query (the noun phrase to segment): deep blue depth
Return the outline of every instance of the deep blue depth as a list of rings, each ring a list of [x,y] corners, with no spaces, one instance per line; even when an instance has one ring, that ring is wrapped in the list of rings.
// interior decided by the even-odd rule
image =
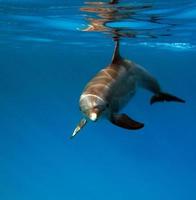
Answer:
[[[82,116],[79,110],[78,99],[86,83],[101,69],[109,64],[112,56],[114,44],[110,34],[101,32],[85,32],[81,30],[89,25],[86,17],[91,17],[96,14],[80,12],[79,8],[84,5],[84,1],[46,1],[42,2],[34,1],[13,1],[0,1],[0,146],[0,200],[57,200],[149,200],[196,200],[195,188],[196,182],[196,130],[195,126],[196,120],[196,71],[195,67],[196,59],[195,27],[196,23],[196,4],[192,1],[171,1],[169,6],[164,4],[161,0],[154,5],[153,9],[148,10],[152,14],[158,12],[162,18],[160,27],[155,27],[145,21],[134,21],[131,25],[137,29],[138,38],[121,37],[121,54],[145,67],[158,79],[163,89],[186,100],[186,104],[168,103],[161,103],[151,106],[149,101],[152,94],[139,88],[136,95],[123,111],[135,119],[145,123],[145,127],[138,131],[128,131],[114,126],[105,120],[94,123],[90,123],[71,141],[69,137]],[[124,20],[110,26],[130,26],[130,21]],[[150,32],[158,38],[143,37]],[[165,31],[171,35],[167,37],[159,35]],[[152,1],[134,1],[140,4]],[[139,33],[145,27],[146,33]]]

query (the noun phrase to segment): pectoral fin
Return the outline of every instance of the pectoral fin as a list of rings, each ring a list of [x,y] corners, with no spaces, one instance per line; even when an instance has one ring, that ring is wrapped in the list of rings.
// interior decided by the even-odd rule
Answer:
[[[144,127],[144,124],[136,121],[132,119],[128,116],[125,114],[113,114],[111,117],[110,121],[114,124],[120,127],[131,130],[135,130],[140,129]]]

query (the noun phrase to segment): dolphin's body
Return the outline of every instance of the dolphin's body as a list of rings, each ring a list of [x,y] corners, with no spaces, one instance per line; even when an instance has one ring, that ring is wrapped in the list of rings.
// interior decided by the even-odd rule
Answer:
[[[169,94],[162,91],[158,82],[153,76],[142,67],[135,63],[126,59],[122,58],[119,53],[119,41],[116,41],[115,49],[111,64],[104,69],[101,70],[93,79],[89,81],[80,97],[80,101],[79,102],[81,110],[85,116],[80,122],[74,131],[71,137],[74,137],[78,132],[86,123],[88,119],[95,121],[102,116],[106,117],[109,121],[118,126],[124,128],[132,130],[142,128],[145,124],[135,121],[125,114],[118,114],[121,109],[125,106],[134,95],[138,86],[146,89],[155,94],[151,99],[151,104],[155,102],[162,101],[171,101],[184,102],[184,100]]]

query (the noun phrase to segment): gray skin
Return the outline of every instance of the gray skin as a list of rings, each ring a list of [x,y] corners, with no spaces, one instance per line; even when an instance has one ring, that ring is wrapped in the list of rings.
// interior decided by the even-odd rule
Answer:
[[[183,103],[186,101],[174,96],[167,93],[162,92],[158,82],[149,72],[139,65],[129,60],[122,58],[119,53],[119,42],[117,40],[111,64],[97,73],[97,75],[88,82],[81,95],[79,103],[81,112],[83,113],[85,117],[79,123],[72,135],[73,138],[81,129],[85,125],[88,120],[97,121],[101,117],[106,117],[109,121],[118,126],[127,129],[134,130],[142,128],[144,125],[143,123],[137,122],[125,114],[119,114],[119,112],[130,100],[134,95],[137,89],[137,87],[141,87],[147,89],[155,95],[151,99],[151,104],[156,102],[163,101],[175,101]]]
[[[98,117],[103,116],[110,118],[111,114],[119,112],[130,100],[134,95],[138,86],[146,89],[154,93],[160,93],[160,87],[158,83],[155,78],[150,75],[145,69],[131,61],[124,59],[122,59],[117,62],[119,63],[114,63],[108,66],[104,69],[99,72],[87,85],[82,94],[80,98],[80,107],[81,111],[85,114],[87,118],[91,119],[90,115],[97,109]],[[113,76],[111,75],[113,72]]]

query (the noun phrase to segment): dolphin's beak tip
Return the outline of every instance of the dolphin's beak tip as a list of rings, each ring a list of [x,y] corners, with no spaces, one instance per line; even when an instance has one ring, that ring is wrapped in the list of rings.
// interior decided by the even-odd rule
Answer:
[[[71,141],[73,138],[72,134],[69,138]]]
[[[70,137],[70,139],[73,139],[78,133],[85,125],[87,122],[87,120],[83,118],[79,123],[75,129]]]
[[[92,121],[96,121],[97,119],[97,113],[94,112],[90,114],[90,118]]]

